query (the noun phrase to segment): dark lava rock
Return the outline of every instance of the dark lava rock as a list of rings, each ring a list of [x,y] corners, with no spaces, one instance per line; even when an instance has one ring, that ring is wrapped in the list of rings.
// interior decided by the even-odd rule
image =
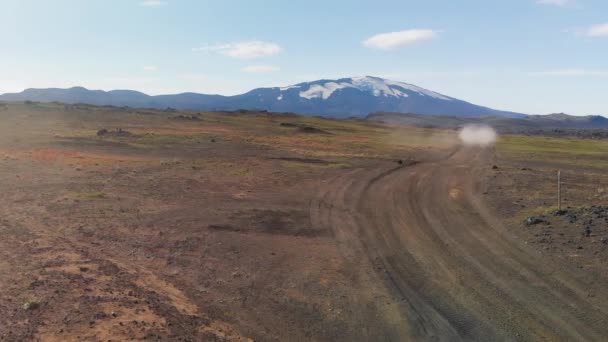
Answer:
[[[93,321],[106,319],[109,316],[106,313],[102,312],[97,312],[93,317]]]
[[[567,211],[562,209],[563,210],[555,210],[553,213],[554,216],[562,216],[568,213]]]
[[[107,130],[106,128],[102,129],[97,132],[97,136],[102,137],[108,136],[111,137],[128,137],[133,136],[131,135],[133,134],[126,130],[121,129],[123,128],[118,128],[117,130],[111,131]]]
[[[598,218],[607,218],[608,216],[608,207],[598,206],[592,206],[590,209],[591,213],[597,217]]]
[[[173,117],[170,119],[178,120],[195,121],[199,121],[201,120],[200,117],[199,117],[195,115],[180,115]]]
[[[317,134],[329,134],[323,130],[320,129],[312,126],[302,126],[298,128],[298,131],[302,133]]]
[[[591,226],[586,226],[583,234],[586,237],[590,237],[591,233],[592,233]]]

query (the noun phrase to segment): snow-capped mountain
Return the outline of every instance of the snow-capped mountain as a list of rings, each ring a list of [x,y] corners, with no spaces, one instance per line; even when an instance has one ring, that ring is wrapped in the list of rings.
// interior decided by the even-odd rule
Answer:
[[[374,77],[366,76],[364,77],[357,77],[332,81],[322,82],[310,85],[307,90],[303,90],[298,94],[302,97],[309,99],[317,98],[328,99],[335,91],[346,88],[353,88],[372,95],[378,97],[382,96],[387,97],[409,97],[408,91],[416,93],[417,95],[433,97],[432,98],[450,101],[452,98],[409,84],[400,82],[396,82]],[[288,87],[289,88],[297,88],[304,87],[306,83],[305,84]]]
[[[366,76],[329,80],[321,80],[282,87],[256,89],[236,97],[241,108],[258,108],[279,112],[286,111],[309,114],[315,114],[335,117],[356,116],[363,116],[375,112],[396,112],[459,116],[482,116],[486,115],[519,116],[520,114],[496,110],[476,105],[407,83],[393,81],[376,77]]]
[[[239,109],[264,110],[279,112],[288,112],[335,117],[363,116],[376,112],[394,112],[459,116],[479,116],[492,115],[516,117],[522,114],[496,110],[476,105],[407,83],[393,81],[376,77],[365,76],[328,80],[321,80],[302,83],[284,87],[258,88],[244,94],[232,96],[209,95],[192,93],[153,96],[131,91],[93,91],[80,87],[65,89],[28,89],[21,93],[0,95],[0,101],[23,101],[27,100],[44,102],[87,103],[97,105],[111,105],[122,106],[200,110],[235,110]]]

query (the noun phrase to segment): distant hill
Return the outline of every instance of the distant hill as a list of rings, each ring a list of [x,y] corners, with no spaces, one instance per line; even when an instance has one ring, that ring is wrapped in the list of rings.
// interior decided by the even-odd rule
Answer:
[[[461,127],[467,124],[487,124],[502,132],[531,132],[535,130],[592,129],[608,129],[608,118],[601,116],[573,116],[562,113],[545,115],[529,115],[518,117],[505,117],[495,116],[473,117],[439,116],[397,113],[374,113],[366,116],[366,120],[383,122],[391,124],[400,124],[417,126],[422,127],[455,128]]]
[[[0,95],[0,101],[25,101],[79,103],[150,108],[170,108],[192,110],[235,110],[239,109],[264,110],[279,112],[290,112],[331,117],[363,117],[374,112],[414,112],[420,114],[428,114],[469,117],[490,116],[508,117],[512,118],[523,117],[523,114],[497,110],[473,104],[413,85],[370,76],[323,80],[307,82],[285,87],[259,88],[240,95],[231,96],[211,95],[191,93],[151,96],[133,90],[118,90],[110,91],[90,90],[80,87],[65,89],[28,89],[22,92]]]
[[[24,101],[47,102],[58,102],[70,104],[81,103],[101,106],[105,105],[163,109],[169,107],[180,109],[193,109],[197,107],[203,108],[223,99],[225,97],[218,95],[209,95],[190,93],[185,93],[174,95],[170,95],[150,96],[140,92],[129,90],[115,90],[111,91],[91,90],[81,87],[75,87],[66,89],[55,88],[41,89],[27,89],[19,93],[11,93],[0,95],[0,101]]]

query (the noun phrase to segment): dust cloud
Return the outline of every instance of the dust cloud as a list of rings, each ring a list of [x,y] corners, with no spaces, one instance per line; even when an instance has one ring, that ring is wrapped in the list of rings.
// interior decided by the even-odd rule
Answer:
[[[459,137],[462,143],[466,145],[473,146],[481,146],[483,147],[493,145],[496,141],[497,137],[497,133],[492,127],[485,125],[466,125],[461,129],[459,133]]]

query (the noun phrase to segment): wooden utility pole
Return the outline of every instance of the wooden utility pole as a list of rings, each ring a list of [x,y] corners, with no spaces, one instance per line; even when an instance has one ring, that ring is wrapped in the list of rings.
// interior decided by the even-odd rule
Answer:
[[[561,199],[561,170],[558,170],[557,175],[557,182],[558,200],[558,210],[560,211],[562,210]]]

